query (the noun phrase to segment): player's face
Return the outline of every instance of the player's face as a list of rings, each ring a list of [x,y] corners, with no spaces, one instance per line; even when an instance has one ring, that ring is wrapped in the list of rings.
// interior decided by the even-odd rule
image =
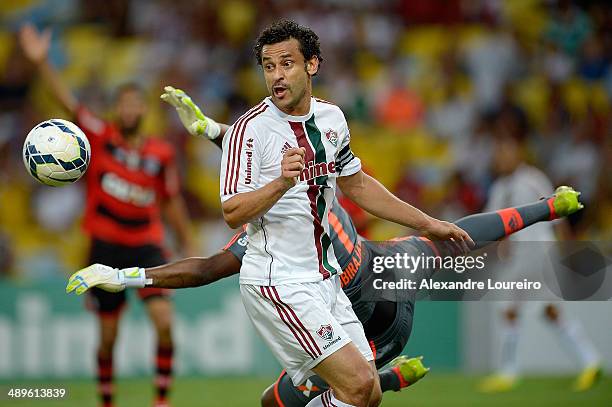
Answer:
[[[301,115],[306,114],[310,108],[311,84],[311,76],[318,71],[318,57],[314,57],[307,62],[300,50],[298,40],[292,38],[278,43],[262,46],[262,66],[267,88],[273,102],[279,109],[288,114]]]
[[[136,133],[146,112],[146,104],[143,96],[140,91],[133,89],[122,91],[122,93],[118,96],[115,107],[117,123],[121,131],[125,135],[130,135]]]
[[[494,164],[494,168],[497,173],[501,175],[507,175],[512,173],[520,162],[521,156],[520,146],[518,142],[511,137],[501,137],[495,141]]]

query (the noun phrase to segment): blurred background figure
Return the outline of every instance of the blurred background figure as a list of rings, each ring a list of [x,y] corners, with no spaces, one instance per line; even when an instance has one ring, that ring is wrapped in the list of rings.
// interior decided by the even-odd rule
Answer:
[[[518,364],[518,343],[521,330],[520,321],[521,309],[527,306],[540,306],[543,318],[549,323],[555,334],[570,354],[578,363],[581,371],[574,384],[574,391],[584,391],[590,389],[602,373],[599,356],[591,341],[586,335],[581,324],[562,313],[558,304],[547,304],[529,302],[521,304],[521,296],[517,294],[514,302],[498,304],[499,316],[502,320],[500,333],[501,345],[500,363],[495,374],[485,379],[480,385],[480,391],[493,393],[508,391],[514,388],[518,383],[520,372]],[[486,211],[493,211],[530,200],[536,200],[550,195],[553,190],[552,184],[543,172],[525,162],[525,137],[518,122],[521,117],[518,110],[509,109],[505,116],[501,114],[496,125],[494,152],[494,168],[498,177],[490,189],[490,196],[486,205]],[[562,239],[569,237],[568,227],[563,219],[551,223],[541,223],[512,235],[501,243],[501,249],[511,261],[500,271],[504,279],[519,281],[537,273],[545,267],[546,257],[534,255],[533,245],[541,245],[542,250],[546,247],[543,242],[553,243],[558,236]],[[558,250],[552,245],[549,255],[559,256]],[[508,241],[517,243],[510,245]]]
[[[85,178],[87,187],[85,203],[84,230],[90,238],[90,252],[87,264],[108,263],[115,267],[129,267],[140,262],[148,267],[158,266],[167,262],[163,246],[162,212],[176,233],[182,253],[186,256],[195,254],[184,203],[179,193],[179,182],[173,146],[161,139],[148,137],[141,132],[140,125],[146,112],[145,94],[136,83],[123,84],[117,89],[114,102],[115,120],[106,122],[96,117],[76,99],[47,60],[51,31],[39,32],[31,25],[24,25],[20,31],[20,43],[26,56],[36,67],[45,83],[61,106],[86,134],[92,147],[92,159]],[[89,298],[89,307],[98,315],[100,338],[96,356],[98,368],[98,389],[103,407],[113,407],[113,351],[117,336],[120,314],[126,302],[126,293],[110,293],[94,287]],[[156,372],[156,407],[167,406],[167,395],[171,379],[173,350],[172,331],[172,310],[168,290],[149,288],[138,289],[138,296],[144,301],[157,333]],[[56,218],[53,213],[48,213],[50,219]],[[47,208],[54,208],[47,202]]]

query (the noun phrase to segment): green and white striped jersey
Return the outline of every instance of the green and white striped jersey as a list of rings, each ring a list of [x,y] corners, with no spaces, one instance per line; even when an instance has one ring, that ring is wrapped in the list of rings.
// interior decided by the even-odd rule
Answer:
[[[288,191],[264,216],[253,220],[247,225],[248,245],[241,269],[240,280],[241,284],[268,285],[320,281],[341,272],[330,238],[328,213],[334,200],[336,185],[336,177],[353,175],[361,170],[361,162],[351,151],[348,125],[340,108],[320,99],[312,98],[309,114],[302,116],[290,116],[281,111],[267,98],[232,124],[224,139],[220,183],[220,195],[223,202],[238,194],[258,190],[281,175],[281,161],[285,150],[295,147],[304,147],[306,165],[296,185]]]

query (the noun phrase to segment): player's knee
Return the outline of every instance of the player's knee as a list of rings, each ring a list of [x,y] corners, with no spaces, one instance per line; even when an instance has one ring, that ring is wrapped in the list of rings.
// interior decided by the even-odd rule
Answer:
[[[109,332],[102,332],[100,338],[99,347],[98,351],[106,355],[111,355],[116,341],[116,332],[113,331]]]
[[[112,358],[115,341],[114,338],[106,338],[102,337],[98,347],[98,355],[103,358],[106,359]]]
[[[358,406],[368,406],[370,402],[370,398],[374,387],[375,381],[373,374],[369,368],[367,369],[361,369],[354,374],[351,381],[351,385],[346,388],[342,389],[342,393],[347,399],[346,401],[350,404]]]
[[[375,382],[370,397],[370,401],[368,407],[376,407],[380,405],[382,401],[382,397],[383,397],[382,391],[378,382]]]
[[[261,396],[261,406],[264,407],[278,407],[278,405],[274,396],[273,388],[273,384],[265,390],[264,391]]]
[[[172,342],[172,319],[171,314],[159,313],[153,316],[154,324],[156,331],[159,343],[165,345],[170,345]]]

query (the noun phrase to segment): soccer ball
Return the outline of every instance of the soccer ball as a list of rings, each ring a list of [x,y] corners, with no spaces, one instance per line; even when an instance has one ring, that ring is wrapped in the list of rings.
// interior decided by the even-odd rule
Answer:
[[[26,137],[23,149],[23,161],[28,172],[37,180],[46,185],[53,186],[62,186],[77,181],[87,170],[90,160],[91,149],[88,139],[79,127],[68,121],[60,119],[52,119],[43,122],[34,127]]]

